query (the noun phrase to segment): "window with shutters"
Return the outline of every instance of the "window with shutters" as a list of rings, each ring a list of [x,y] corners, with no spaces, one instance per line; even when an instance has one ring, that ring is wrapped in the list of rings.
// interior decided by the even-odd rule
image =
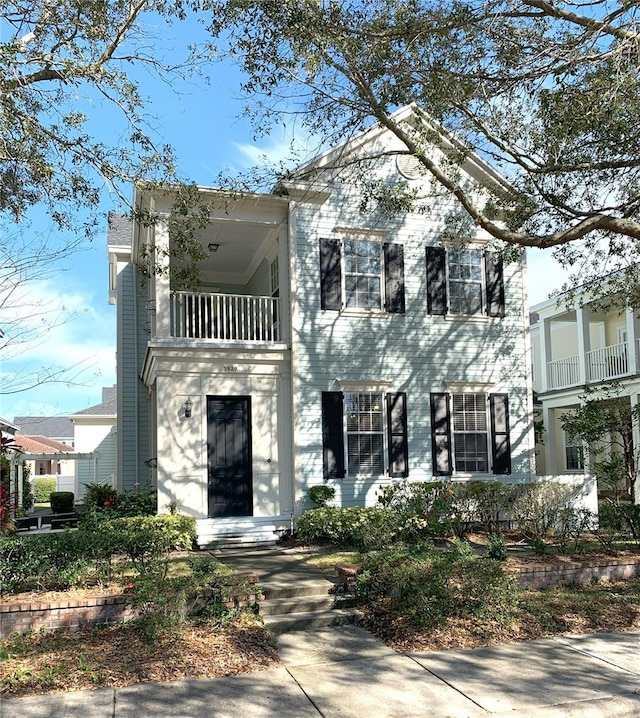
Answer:
[[[471,391],[458,391],[453,393],[439,392],[430,394],[432,449],[432,470],[434,476],[449,476],[453,474],[486,473],[497,475],[511,475],[511,460],[508,395],[503,393],[489,394]]]
[[[347,448],[347,476],[368,475],[378,475],[384,472],[384,452],[383,407],[382,394],[373,392],[347,392],[345,396],[345,405]]]
[[[321,309],[326,310],[356,310],[370,312],[405,313],[403,246],[399,244],[385,243],[355,237],[342,240],[338,239],[320,239],[320,287]]]
[[[426,247],[427,300],[428,313],[432,315],[473,316],[482,316],[501,317],[505,315],[505,299],[502,260],[498,254],[470,247],[462,248]]]
[[[485,394],[468,394],[453,394],[451,398],[451,420],[453,432],[453,450],[455,470],[461,472],[479,472],[486,473],[489,469],[487,399]]]
[[[322,393],[323,474],[324,479],[365,476],[377,476],[387,472],[390,477],[408,477],[407,402],[405,393],[385,393],[375,390],[367,390],[358,388],[347,392],[330,391]]]

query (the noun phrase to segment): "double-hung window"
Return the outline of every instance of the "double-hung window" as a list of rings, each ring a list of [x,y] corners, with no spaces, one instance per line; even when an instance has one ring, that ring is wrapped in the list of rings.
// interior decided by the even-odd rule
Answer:
[[[507,394],[489,394],[473,392],[432,393],[430,397],[431,409],[432,456],[433,474],[437,476],[476,473],[511,474],[511,463],[508,398]]]
[[[451,401],[454,463],[457,471],[464,472],[477,472],[486,473],[489,469],[488,442],[487,398],[485,394],[465,393],[461,394],[452,394]]]
[[[565,456],[565,471],[583,471],[585,467],[584,454],[584,449],[581,440],[577,437],[571,437],[565,430],[564,434]]]
[[[359,389],[345,392],[333,391],[322,393],[323,474],[325,479],[334,478],[351,478],[379,476],[385,473],[392,477],[407,477],[408,471],[407,414],[405,393],[386,393],[376,390]]]
[[[345,239],[319,239],[320,257],[320,287],[321,309],[326,310],[341,311],[346,309],[376,312],[405,313],[404,268],[403,246],[399,244],[387,243],[354,237]]]
[[[382,299],[382,252],[379,244],[364,240],[345,240],[343,244],[344,262],[344,282],[345,288],[344,301],[346,308],[358,308],[370,310],[380,310]]]
[[[381,475],[384,470],[384,443],[382,394],[375,392],[347,392],[344,396],[346,424],[347,452],[347,472],[348,476],[367,475]]]
[[[502,317],[505,313],[505,300],[502,259],[499,255],[489,252],[484,252],[472,247],[446,249],[441,247],[426,247],[427,300],[428,313],[434,315],[460,315],[464,316],[483,315],[494,317]]]

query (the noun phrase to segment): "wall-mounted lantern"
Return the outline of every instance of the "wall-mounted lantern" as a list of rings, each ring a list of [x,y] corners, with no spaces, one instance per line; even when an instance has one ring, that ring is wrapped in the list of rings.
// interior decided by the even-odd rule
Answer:
[[[184,410],[184,417],[186,418],[190,418],[192,414],[192,409],[193,403],[189,397],[185,402],[183,406]]]
[[[208,249],[210,253],[214,253],[218,251],[219,247],[219,244],[217,243],[209,243],[208,245]]]

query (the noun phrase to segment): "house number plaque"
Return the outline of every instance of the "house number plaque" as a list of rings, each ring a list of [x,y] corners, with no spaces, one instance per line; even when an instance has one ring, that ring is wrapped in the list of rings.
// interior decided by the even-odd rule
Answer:
[[[223,372],[235,372],[239,371],[237,366],[229,365],[224,365],[223,368]]]

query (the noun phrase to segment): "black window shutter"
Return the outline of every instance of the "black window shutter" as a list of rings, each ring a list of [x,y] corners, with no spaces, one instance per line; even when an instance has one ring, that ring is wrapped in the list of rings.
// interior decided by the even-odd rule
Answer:
[[[323,449],[323,475],[325,479],[334,478],[344,478],[345,474],[343,420],[343,396],[341,392],[322,392],[322,427]]]
[[[487,251],[485,254],[485,269],[486,283],[487,305],[487,315],[494,317],[505,317],[505,296],[503,274],[503,263],[502,259],[498,254]]]
[[[491,422],[493,473],[497,475],[511,474],[511,459],[509,429],[509,419],[508,394],[490,394],[490,414]]]
[[[407,477],[409,472],[408,467],[407,415],[406,393],[402,392],[386,395],[387,406],[388,443],[389,451],[389,475],[394,478],[401,477]]]
[[[436,476],[443,476],[452,474],[451,437],[450,422],[449,397],[448,393],[430,393],[431,415],[432,449],[432,473]]]
[[[341,267],[341,257],[339,240],[335,239],[320,239],[320,271],[321,293],[321,309],[326,310],[334,310],[339,311],[342,307],[341,284],[342,286]]]
[[[403,250],[403,246],[399,244],[384,243],[383,247],[384,253],[385,283],[385,308],[388,313],[405,313],[404,263]]]
[[[445,315],[447,312],[446,289],[446,253],[444,248],[434,247],[426,247],[426,270],[427,292],[427,301],[428,313],[434,315]]]

